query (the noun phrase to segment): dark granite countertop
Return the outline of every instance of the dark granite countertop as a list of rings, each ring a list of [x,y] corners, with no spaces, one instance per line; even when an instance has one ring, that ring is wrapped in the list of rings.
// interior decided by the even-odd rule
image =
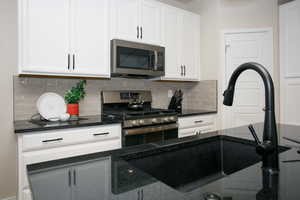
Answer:
[[[122,120],[114,118],[110,118],[99,115],[94,115],[92,116],[83,116],[78,119],[81,119],[76,121],[56,122],[42,122],[36,123],[35,121],[25,120],[14,121],[14,129],[16,134],[22,134],[32,132],[44,131],[49,130],[61,129],[74,128],[91,126],[102,125],[113,124],[122,122]]]
[[[41,122],[35,123],[38,121],[24,120],[20,120],[14,121],[14,129],[16,134],[20,134],[36,132],[43,131],[59,129],[74,128],[90,126],[103,125],[119,123],[122,123],[122,119],[105,117],[101,115],[94,115],[92,116],[82,116],[81,115],[80,120],[76,121],[56,122]],[[182,113],[178,113],[178,117],[181,117],[197,115],[210,114],[217,113],[217,111],[211,110],[183,110]]]
[[[213,110],[197,109],[183,109],[181,113],[178,113],[178,117],[182,117],[193,116],[198,115],[213,114],[217,113],[217,110]]]
[[[217,131],[202,135],[179,139],[175,139],[160,143],[156,143],[124,148],[117,150],[92,154],[31,165],[28,166],[28,170],[30,185],[36,200],[45,200],[37,197],[43,196],[43,183],[38,174],[48,173],[48,178],[52,168],[56,169],[60,167],[66,168],[79,166],[83,162],[95,160],[106,157],[112,172],[109,174],[111,181],[104,182],[102,178],[94,187],[104,184],[109,184],[108,199],[119,200],[130,200],[141,199],[140,194],[146,200],[204,200],[204,196],[211,193],[218,195],[223,200],[296,200],[300,199],[300,191],[298,187],[300,184],[300,155],[295,148],[285,148],[289,143],[281,138],[280,143],[280,172],[278,176],[271,178],[262,173],[261,167],[260,156],[256,154],[254,142],[251,140],[242,139],[238,137],[239,133],[244,133],[248,132],[247,126],[237,128]],[[282,136],[300,139],[300,126],[281,125],[278,125],[278,133]],[[256,124],[255,127],[258,131],[262,130],[262,124]],[[270,191],[266,186],[272,186]]]

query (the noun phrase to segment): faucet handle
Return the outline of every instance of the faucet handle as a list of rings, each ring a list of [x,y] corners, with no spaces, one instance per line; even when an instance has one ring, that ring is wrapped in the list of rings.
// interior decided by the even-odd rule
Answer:
[[[254,138],[254,139],[257,144],[257,145],[261,144],[261,142],[258,137],[254,128],[252,124],[251,123],[248,127],[248,129],[249,129],[251,133]]]

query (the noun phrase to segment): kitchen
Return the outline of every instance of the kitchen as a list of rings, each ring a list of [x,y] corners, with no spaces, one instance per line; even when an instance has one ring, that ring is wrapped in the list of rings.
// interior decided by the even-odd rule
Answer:
[[[264,1],[256,0],[251,2],[226,0],[156,1],[121,0],[109,1],[75,1],[69,5],[70,1],[31,1],[7,1],[0,4],[3,11],[3,37],[1,51],[5,55],[0,62],[4,74],[9,74],[0,81],[4,88],[2,122],[10,118],[10,123],[3,123],[3,139],[1,143],[1,180],[12,180],[1,181],[0,198],[13,199],[32,199],[61,198],[59,191],[44,191],[43,183],[48,184],[59,181],[54,174],[38,173],[64,165],[56,176],[61,177],[66,173],[68,190],[72,197],[66,196],[62,199],[74,198],[87,199],[101,193],[100,199],[186,199],[186,191],[196,191],[194,182],[201,191],[187,194],[189,199],[209,199],[214,197],[205,196],[203,191],[214,192],[223,198],[240,199],[253,198],[262,188],[259,172],[256,178],[246,181],[255,192],[243,195],[232,187],[230,192],[222,185],[239,183],[233,179],[242,177],[238,174],[259,169],[260,164],[254,154],[247,153],[244,161],[242,155],[232,153],[233,158],[228,160],[218,154],[227,155],[230,151],[225,144],[238,145],[234,152],[252,152],[255,145],[243,140],[235,141],[232,136],[254,141],[247,127],[225,131],[228,128],[242,126],[264,121],[264,100],[263,85],[256,86],[258,74],[253,73],[243,77],[237,87],[246,91],[254,90],[246,95],[236,95],[233,108],[223,106],[223,92],[226,88],[225,79],[229,79],[233,71],[230,67],[226,70],[225,59],[230,63],[242,62],[226,58],[238,58],[228,53],[224,55],[224,48],[234,49],[235,40],[252,40],[256,42],[264,38],[264,46],[259,46],[262,57],[241,60],[245,62],[256,61],[264,65],[272,75],[275,86],[275,103],[277,122],[297,125],[297,118],[295,112],[296,100],[289,104],[294,88],[288,88],[290,81],[296,81],[298,71],[294,64],[283,61],[297,58],[293,53],[284,54],[286,48],[296,48],[289,43],[283,43],[284,48],[279,50],[279,24],[281,33],[280,37],[297,37],[283,30],[279,22],[279,13],[281,22],[287,22],[294,15],[288,15],[288,9],[298,8],[298,1],[288,3],[284,1],[277,2],[272,0]],[[45,93],[56,93],[63,98],[67,91],[78,84],[80,80],[87,80],[85,87],[85,96],[79,105],[79,121],[52,123],[37,124],[30,122],[31,117],[37,113],[36,101]],[[160,151],[163,156],[168,145],[176,147],[181,143],[183,149],[188,149],[191,142],[195,142],[203,152],[213,149],[207,153],[208,165],[201,165],[204,179],[190,174],[179,167],[182,177],[168,168],[168,164],[161,163],[167,177],[150,164],[148,169],[139,161],[143,156],[141,152],[152,155],[151,151]],[[160,54],[152,48],[165,47],[165,74],[149,77],[136,73],[120,72],[112,66],[114,61],[120,66],[120,59],[128,57],[122,55],[122,51],[113,51],[114,42],[120,42],[125,54],[131,49],[135,49],[136,56],[146,56],[148,64],[160,69]],[[162,132],[155,137],[140,139],[139,145],[125,148],[124,133],[138,133],[130,127],[123,126],[128,122],[131,126],[149,126],[166,123],[165,125],[149,131]],[[145,118],[128,116],[111,116],[110,106],[119,111],[125,107],[115,107],[130,101],[132,105],[147,107],[152,113],[142,113]],[[95,170],[102,169],[94,180],[84,168],[76,167],[75,160],[79,163],[100,158]],[[286,184],[281,188],[282,180],[297,183],[297,179],[286,178],[280,179],[279,193],[290,193],[276,199],[297,199],[298,191],[286,189]],[[175,91],[184,93],[182,103],[175,107],[179,113],[166,113]],[[283,125],[278,128],[278,135],[297,140],[297,128]],[[80,183],[81,177],[91,189],[89,197],[86,187],[76,196],[76,183]],[[213,166],[230,166],[235,159],[241,162],[232,168],[218,168],[210,172],[205,170]],[[297,159],[296,151],[291,152],[280,154],[286,161]],[[165,135],[171,135],[175,124],[178,125],[177,139],[167,139]],[[170,162],[176,165],[182,161],[179,153],[170,157]],[[247,100],[254,99],[259,94],[261,100],[256,104],[246,100],[242,106],[240,96]],[[104,179],[108,181],[101,188],[91,187],[97,181]],[[280,66],[291,65],[288,69],[288,76],[282,76]],[[254,126],[261,141],[263,128],[258,124]],[[297,147],[297,143],[280,139],[279,143]],[[113,91],[117,93],[117,103],[115,98],[104,98]],[[296,27],[297,22],[283,24],[286,28]],[[297,163],[288,169],[297,173]],[[189,168],[193,172],[196,163],[192,162]],[[42,180],[44,174],[49,181],[34,183]],[[285,166],[280,166],[281,172],[287,173]],[[250,52],[246,50],[240,54],[235,54],[239,56]],[[179,176],[178,180],[174,180],[174,172]],[[215,162],[212,157],[224,160]],[[219,150],[219,143],[225,146]],[[142,43],[142,48],[134,46]],[[281,153],[287,150],[278,148]],[[144,94],[149,98],[140,98]],[[96,28],[95,23],[102,23]],[[137,63],[127,62],[132,66]],[[218,135],[229,135],[222,138]],[[239,147],[240,143],[248,144]],[[31,174],[28,181],[27,173]],[[192,175],[196,180],[190,180]],[[237,34],[241,38],[234,38]],[[181,163],[188,163],[187,159]]]

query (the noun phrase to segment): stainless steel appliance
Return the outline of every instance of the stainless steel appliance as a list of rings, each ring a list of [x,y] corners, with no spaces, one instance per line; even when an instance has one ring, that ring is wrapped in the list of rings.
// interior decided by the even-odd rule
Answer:
[[[123,127],[122,131],[123,133],[122,146],[129,146],[147,143],[158,142],[178,137],[178,126],[177,122],[178,120],[176,112],[172,110],[152,108],[151,104],[152,100],[151,91],[103,91],[101,97],[102,95],[102,112],[105,117],[118,118],[123,120]],[[143,102],[142,107],[143,108],[137,111],[134,111],[128,106],[133,99],[139,99]]]
[[[112,76],[138,77],[157,77],[165,75],[165,49],[164,47],[145,44],[120,40],[111,40],[111,72]]]

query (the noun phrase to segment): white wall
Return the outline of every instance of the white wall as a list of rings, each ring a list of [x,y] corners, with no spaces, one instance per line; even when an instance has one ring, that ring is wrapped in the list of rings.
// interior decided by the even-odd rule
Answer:
[[[0,3],[0,76],[1,74],[0,83],[1,87],[0,102],[0,141],[0,199],[9,196],[15,195],[16,187],[16,138],[13,129],[13,75],[16,71],[17,61],[17,5],[16,0],[1,0]]]

